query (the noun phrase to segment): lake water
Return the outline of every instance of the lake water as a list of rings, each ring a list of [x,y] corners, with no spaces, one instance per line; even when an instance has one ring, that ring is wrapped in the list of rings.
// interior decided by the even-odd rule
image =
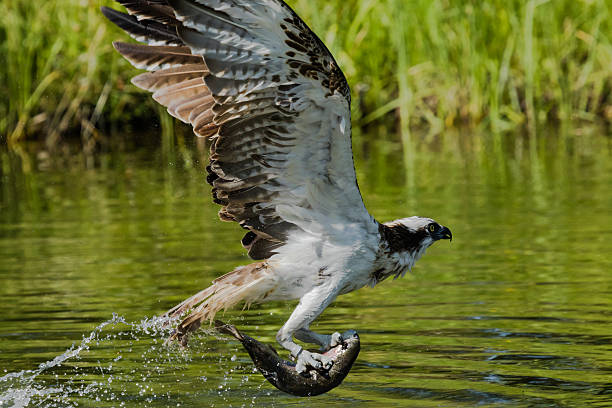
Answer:
[[[263,380],[238,342],[201,330],[185,351],[163,345],[166,333],[152,319],[235,266],[249,262],[240,245],[241,230],[235,225],[218,221],[205,179],[205,147],[188,137],[158,145],[152,130],[149,143],[137,143],[92,157],[67,153],[57,159],[25,151],[0,151],[0,406],[166,407],[241,406],[392,406],[612,407],[612,141],[606,134],[554,131],[533,143],[528,136],[453,134],[435,137],[415,137],[411,159],[402,154],[402,147],[383,134],[362,135],[355,147],[359,181],[368,209],[381,221],[417,214],[432,217],[452,229],[454,240],[436,243],[407,277],[342,296],[312,326],[319,332],[358,330],[363,351],[343,384],[327,394],[306,400],[281,393]],[[271,303],[226,313],[223,318],[259,340],[275,344],[274,335],[291,312],[293,304]],[[131,140],[129,135],[114,135],[115,140]]]

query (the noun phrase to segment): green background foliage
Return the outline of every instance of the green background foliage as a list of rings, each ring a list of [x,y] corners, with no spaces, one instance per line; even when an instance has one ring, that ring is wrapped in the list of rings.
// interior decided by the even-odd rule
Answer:
[[[289,2],[330,48],[346,74],[353,92],[353,118],[358,129],[379,121],[406,135],[411,129],[426,127],[435,133],[464,124],[483,124],[496,132],[525,125],[532,127],[539,122],[612,121],[610,93],[612,86],[611,3],[603,0],[506,1],[492,0],[483,2],[435,0],[294,0]],[[0,84],[6,95],[0,99],[0,134],[11,143],[27,138],[44,139],[51,148],[69,131],[80,131],[84,146],[95,145],[100,137],[97,130],[149,121],[161,112],[146,94],[129,84],[129,78],[137,72],[112,49],[112,40],[128,40],[126,35],[106,21],[99,11],[100,5],[113,6],[112,2],[75,0],[36,2],[24,0],[4,0],[0,5]]]

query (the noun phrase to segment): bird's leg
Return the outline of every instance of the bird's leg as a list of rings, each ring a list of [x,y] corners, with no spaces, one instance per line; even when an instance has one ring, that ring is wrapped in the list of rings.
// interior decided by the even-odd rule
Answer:
[[[336,332],[330,335],[326,335],[317,333],[313,331],[307,327],[297,330],[294,334],[295,338],[306,343],[315,344],[320,345],[320,351],[326,351],[342,343],[343,337],[340,333]]]
[[[293,335],[300,339],[298,332],[301,334],[306,334],[314,333],[307,329],[312,321],[317,318],[330,303],[334,300],[337,295],[337,289],[330,285],[320,285],[302,297],[299,303],[287,321],[279,331],[276,336],[278,343],[290,352],[292,356],[296,359],[296,369],[299,373],[307,371],[309,367],[327,370],[331,368],[332,360],[324,355],[307,351],[293,341]],[[319,335],[315,333],[316,337],[308,337],[313,340],[316,339],[321,340],[325,345],[327,342],[324,335]]]

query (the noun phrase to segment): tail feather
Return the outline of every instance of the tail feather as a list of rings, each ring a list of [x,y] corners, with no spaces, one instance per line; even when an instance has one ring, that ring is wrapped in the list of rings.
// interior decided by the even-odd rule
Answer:
[[[188,310],[192,309],[196,305],[201,302],[207,299],[213,294],[215,290],[215,286],[213,285],[209,287],[202,290],[174,307],[165,313],[164,316],[172,319],[180,316]]]
[[[172,318],[178,317],[186,311],[192,309],[191,313],[179,324],[175,332],[171,337],[171,341],[177,339],[181,344],[186,345],[188,334],[198,329],[202,323],[208,319],[211,323],[218,311],[228,309],[242,302],[247,305],[264,300],[269,293],[276,287],[276,277],[266,262],[259,262],[238,268],[213,281],[211,286],[199,292],[168,311],[165,316]]]

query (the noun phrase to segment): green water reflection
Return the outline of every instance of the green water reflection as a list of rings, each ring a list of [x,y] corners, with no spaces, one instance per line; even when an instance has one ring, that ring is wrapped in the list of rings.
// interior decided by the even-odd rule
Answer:
[[[118,322],[108,324],[85,343],[87,349],[28,380],[22,370],[33,370],[78,345],[100,324],[116,314],[133,323],[163,312],[238,264],[249,263],[238,242],[243,232],[232,224],[219,222],[204,178],[205,148],[188,137],[186,146],[146,146],[84,158],[77,153],[58,160],[26,152],[1,152],[0,249],[0,400],[0,407],[31,399],[29,405],[58,406],[258,406],[262,404],[320,406],[356,404],[367,406],[609,406],[612,396],[612,288],[610,276],[612,229],[612,143],[607,135],[552,134],[534,144],[521,135],[448,135],[435,138],[415,138],[413,163],[405,167],[400,145],[383,140],[355,146],[359,182],[368,208],[381,221],[416,214],[432,217],[453,229],[453,243],[437,243],[406,278],[340,297],[321,317],[314,329],[325,332],[354,328],[362,335],[362,352],[347,380],[333,392],[307,401],[282,394],[253,373],[249,358],[236,343],[201,333],[186,352],[164,347],[163,335]],[[224,315],[246,332],[269,343],[291,309],[291,305],[274,303]]]

